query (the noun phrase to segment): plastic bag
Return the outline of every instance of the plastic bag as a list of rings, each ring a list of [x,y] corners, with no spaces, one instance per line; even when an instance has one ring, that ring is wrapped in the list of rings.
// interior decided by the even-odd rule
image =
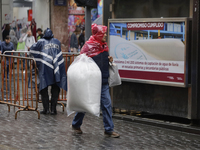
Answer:
[[[89,113],[93,115],[98,116],[100,115],[100,105],[101,89],[102,81],[101,72],[99,68],[93,60],[92,58],[88,57],[84,54],[82,54],[77,57],[69,68],[67,72],[68,85],[67,102],[67,111],[69,116],[72,112],[73,111],[80,112]]]
[[[110,87],[117,86],[117,85],[121,85],[121,78],[120,78],[117,65],[113,63],[110,63],[109,69],[109,73],[110,75],[108,80],[109,84]]]
[[[18,42],[17,47],[17,51],[24,51],[25,49],[25,42],[20,42],[22,43]]]

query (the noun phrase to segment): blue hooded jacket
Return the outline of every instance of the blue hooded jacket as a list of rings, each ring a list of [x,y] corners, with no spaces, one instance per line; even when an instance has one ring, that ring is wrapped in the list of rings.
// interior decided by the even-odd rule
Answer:
[[[0,44],[1,46],[1,54],[4,54],[5,51],[10,51],[14,50],[14,47],[12,42],[9,42],[8,44],[4,41]],[[9,65],[9,61],[8,57],[6,57],[6,61],[7,65]],[[11,55],[11,53],[6,53],[6,55]]]
[[[14,47],[12,42],[11,41],[8,45],[4,40],[1,44],[1,50],[2,54],[6,51],[10,51],[14,50]],[[7,55],[8,55],[8,54],[7,53]]]
[[[61,49],[61,43],[56,39],[52,37],[54,36],[52,32],[48,27],[43,37],[43,39],[41,39],[36,43],[31,46],[30,51],[30,52],[33,56],[37,64],[37,65],[39,72],[39,77],[40,81],[39,90],[40,91],[48,86],[56,83],[59,87],[67,91],[67,79],[64,61]]]

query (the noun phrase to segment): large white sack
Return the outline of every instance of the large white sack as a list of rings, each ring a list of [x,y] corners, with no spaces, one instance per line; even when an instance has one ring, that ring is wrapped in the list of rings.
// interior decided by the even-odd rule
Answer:
[[[101,76],[101,72],[99,68],[93,60],[92,58],[88,57],[84,54],[82,54],[77,57],[76,58],[72,64],[68,69],[67,74],[68,83],[67,104],[67,109],[68,113],[72,111],[89,113],[93,115],[98,116],[100,115],[100,104],[102,79]]]

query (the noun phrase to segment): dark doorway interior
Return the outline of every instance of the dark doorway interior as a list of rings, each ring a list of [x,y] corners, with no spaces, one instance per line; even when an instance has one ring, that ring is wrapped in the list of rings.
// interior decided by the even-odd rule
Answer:
[[[115,14],[115,18],[151,18],[170,17],[189,17],[190,0],[115,0],[114,10]]]

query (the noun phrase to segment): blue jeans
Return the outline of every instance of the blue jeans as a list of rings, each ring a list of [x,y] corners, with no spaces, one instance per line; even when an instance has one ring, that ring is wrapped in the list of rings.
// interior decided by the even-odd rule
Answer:
[[[112,119],[112,111],[111,100],[109,90],[109,86],[107,83],[106,85],[102,85],[101,98],[101,107],[103,118],[104,127],[106,132],[112,132],[114,128],[114,125]],[[77,112],[75,116],[72,123],[72,126],[76,128],[80,128],[80,127],[82,124],[85,113],[81,113]]]
[[[6,63],[7,75],[7,80],[9,77],[9,61],[7,57],[6,59]],[[5,79],[5,75],[6,77],[5,73],[4,71],[4,80]],[[4,70],[5,72],[5,67],[4,65]],[[11,59],[10,60],[11,62]],[[11,65],[11,64],[10,63],[10,65]]]
[[[9,77],[9,65],[6,65],[7,71],[7,80]],[[5,76],[6,76],[4,71],[4,78],[5,80]],[[5,71],[5,66],[4,69]]]
[[[26,64],[27,62],[27,69],[29,69],[30,63],[28,59],[25,64],[25,59],[23,59],[23,68],[25,71]]]

